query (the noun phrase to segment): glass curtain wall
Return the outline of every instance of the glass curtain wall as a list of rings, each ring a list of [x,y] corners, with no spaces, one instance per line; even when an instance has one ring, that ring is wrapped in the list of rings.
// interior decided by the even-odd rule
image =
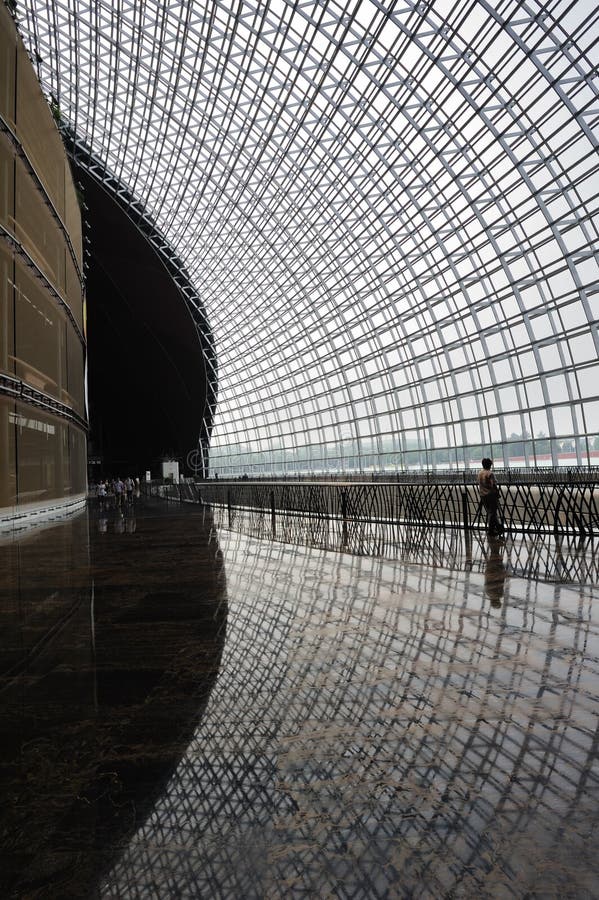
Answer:
[[[282,0],[192,3],[90,4],[81,0],[23,0],[20,24],[46,91],[58,100],[64,120],[148,212],[184,263],[208,313],[219,363],[218,403],[211,447],[211,468],[224,475],[459,467],[478,463],[483,453],[506,465],[580,465],[599,461],[597,158],[599,9],[591,0],[522,2],[377,0],[293,2]]]

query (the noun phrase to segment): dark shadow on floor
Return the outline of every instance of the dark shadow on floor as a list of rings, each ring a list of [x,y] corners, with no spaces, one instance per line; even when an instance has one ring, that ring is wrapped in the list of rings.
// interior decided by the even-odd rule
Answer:
[[[0,892],[3,897],[94,897],[99,880],[150,813],[186,749],[204,711],[218,673],[226,633],[227,601],[223,563],[210,513],[196,509],[192,515],[140,503],[100,510],[97,506],[71,520],[0,542],[0,733],[1,839]]]

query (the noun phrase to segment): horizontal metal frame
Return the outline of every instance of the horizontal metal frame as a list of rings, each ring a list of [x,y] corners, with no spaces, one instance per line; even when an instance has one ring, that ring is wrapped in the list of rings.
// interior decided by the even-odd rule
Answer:
[[[63,221],[27,153],[9,123],[0,115],[0,130],[7,134],[18,156],[23,163],[28,173],[42,197],[62,233],[78,277],[83,294],[85,291],[85,279],[78,260],[68,231]]]
[[[50,396],[31,387],[21,380],[0,372],[0,396],[6,396],[62,418],[87,433],[89,429],[88,421],[71,408]]]
[[[324,483],[351,483],[360,482],[420,484],[421,483],[440,484],[444,483],[471,484],[476,483],[478,470],[472,469],[460,470],[435,470],[411,471],[399,470],[395,473],[386,472],[358,473],[350,473],[318,475],[313,473],[303,476],[260,477],[252,476],[251,483]],[[525,469],[520,468],[504,469],[495,467],[494,472],[498,481],[503,484],[520,483],[543,483],[556,484],[576,482],[594,484],[599,482],[599,466],[570,466],[566,467],[549,467]],[[236,483],[244,477],[239,477],[234,479],[222,479],[227,483]]]
[[[68,303],[40,268],[20,242],[0,223],[0,238],[4,239],[19,256],[26,267],[33,271],[36,277],[43,283],[44,287],[52,296],[65,312],[81,344],[86,348],[86,342],[85,337]]]

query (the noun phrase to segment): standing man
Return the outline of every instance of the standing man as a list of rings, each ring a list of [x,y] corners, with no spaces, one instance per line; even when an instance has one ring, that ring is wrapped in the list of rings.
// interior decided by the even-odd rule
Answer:
[[[125,488],[124,484],[119,475],[114,484],[115,497],[115,501],[117,508],[120,508],[122,501]]]
[[[487,533],[491,536],[503,536],[503,528],[498,519],[498,507],[499,489],[494,475],[491,470],[494,462],[489,458],[482,458],[482,467],[478,474],[478,483],[481,500],[487,515]]]

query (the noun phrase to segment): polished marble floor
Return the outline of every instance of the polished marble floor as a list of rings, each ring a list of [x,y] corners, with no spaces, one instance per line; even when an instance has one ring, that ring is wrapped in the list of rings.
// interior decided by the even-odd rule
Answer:
[[[1,897],[28,898],[453,898],[598,897],[599,893],[599,598],[594,547],[480,540],[462,548],[455,536],[407,535],[401,553],[382,555],[267,539],[226,529],[205,510],[156,503],[87,513],[27,534],[0,536],[0,674]]]

